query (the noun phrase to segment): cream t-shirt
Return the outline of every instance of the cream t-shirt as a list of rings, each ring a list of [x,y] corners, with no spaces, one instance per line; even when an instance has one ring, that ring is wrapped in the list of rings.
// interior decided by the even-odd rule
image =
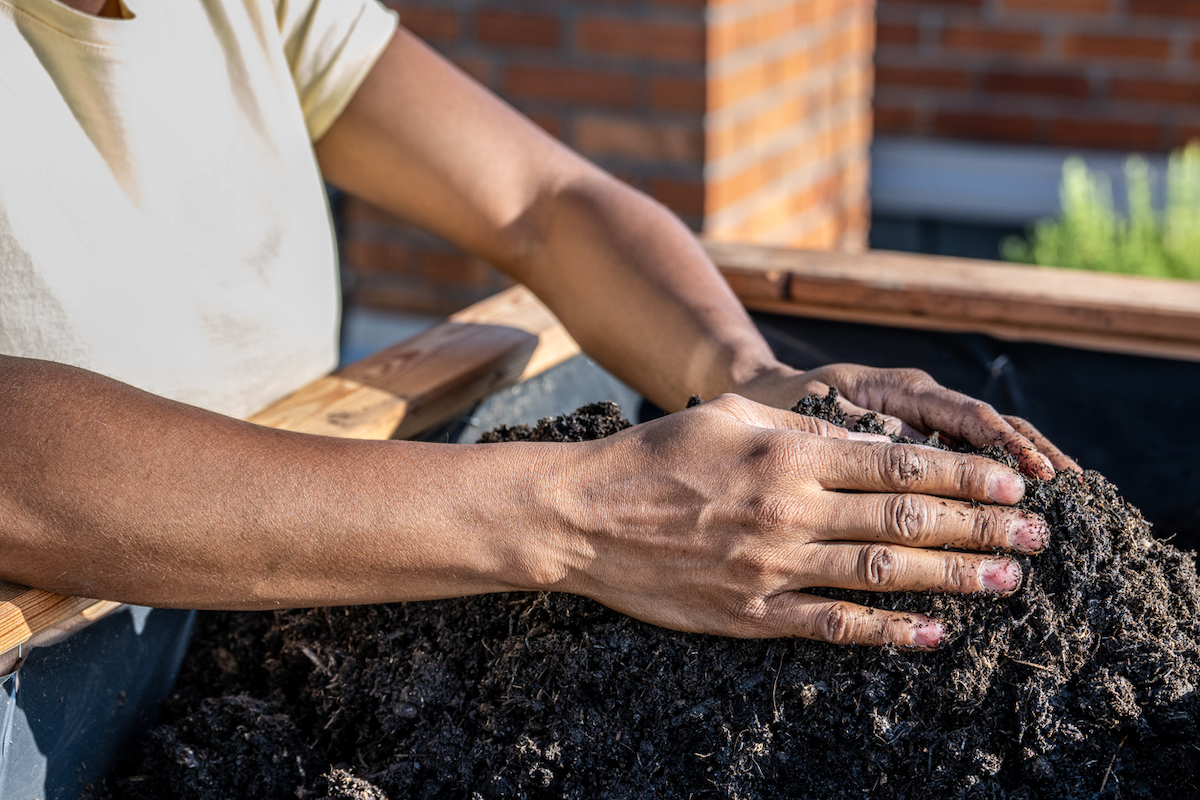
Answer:
[[[338,309],[336,258],[326,198],[310,144],[324,133],[340,113],[393,34],[396,16],[373,0],[128,0],[123,19],[94,18],[51,0],[0,0],[0,352],[75,364],[161,395],[227,414],[244,417],[329,370],[335,362]]]

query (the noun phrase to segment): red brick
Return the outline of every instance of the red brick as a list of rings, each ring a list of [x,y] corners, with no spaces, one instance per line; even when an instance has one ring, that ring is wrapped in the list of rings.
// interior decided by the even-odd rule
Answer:
[[[701,164],[703,160],[703,135],[699,127],[671,124],[661,124],[593,116],[585,116],[577,120],[575,127],[575,145],[582,152],[589,155],[622,157],[655,162]]]
[[[1066,56],[1114,59],[1141,59],[1164,60],[1168,58],[1170,53],[1170,43],[1168,39],[1160,37],[1150,37],[1092,34],[1067,34],[1063,40],[1063,51]]]
[[[544,67],[518,64],[509,66],[506,71],[505,88],[508,94],[518,97],[565,101],[573,103],[591,103],[613,106],[629,107],[634,105],[636,97],[636,78],[630,74],[561,67]]]
[[[1199,39],[1193,43],[1191,50],[1191,56],[1193,60],[1200,60],[1200,39]]]
[[[1007,11],[1021,11],[1047,13],[1080,14],[1107,14],[1113,7],[1114,0],[1002,0],[1001,7]]]
[[[1191,125],[1182,125],[1175,129],[1169,143],[1170,148],[1175,149],[1183,147],[1192,142],[1196,142],[1200,141],[1200,124],[1193,124]]]
[[[1164,17],[1182,19],[1200,19],[1200,4],[1195,0],[1129,0],[1128,14],[1135,16],[1145,16]]]
[[[1058,119],[1053,122],[1051,128],[1051,135],[1053,142],[1060,145],[1132,150],[1152,150],[1158,148],[1160,140],[1160,130],[1155,124],[1107,120]]]
[[[476,18],[476,36],[481,43],[546,48],[556,47],[559,42],[559,21],[556,17],[544,14],[520,13],[489,9],[478,11]]]
[[[915,6],[944,7],[949,6],[963,8],[981,8],[983,4],[982,0],[886,0],[890,4],[901,4]]]
[[[961,26],[948,26],[943,32],[942,43],[944,47],[952,49],[1022,53],[1036,53],[1042,49],[1042,37],[1040,33],[1032,31],[996,29],[983,27]]]
[[[705,191],[705,182],[698,180],[692,181],[661,177],[650,179],[648,188],[651,196],[675,212],[681,214],[693,214],[700,215],[704,213]]]
[[[460,31],[460,16],[455,10],[392,2],[390,6],[398,11],[401,23],[409,30],[421,38],[432,40],[453,40],[458,38]]]
[[[917,25],[879,22],[877,26],[877,42],[882,45],[917,45],[920,37],[920,32]]]
[[[1090,92],[1086,78],[1080,75],[1044,73],[1018,73],[994,72],[986,75],[984,83],[986,91],[1001,94],[1025,94],[1066,98],[1086,98]]]
[[[916,86],[949,89],[966,89],[968,82],[966,73],[959,69],[886,65],[881,64],[876,67],[875,79],[877,84],[883,86]]]
[[[935,114],[933,122],[933,129],[937,134],[954,138],[975,139],[995,141],[1026,142],[1034,141],[1036,137],[1036,123],[1033,117],[1019,114],[1013,115],[971,112],[950,112],[945,111]]]
[[[914,109],[905,107],[877,106],[874,110],[874,130],[881,133],[910,133],[915,132],[917,125],[917,115]]]
[[[677,61],[701,63],[705,56],[705,36],[703,26],[690,24],[640,21],[635,19],[619,19],[604,17],[585,17],[578,22],[578,44],[581,50],[588,52],[643,58],[651,60]]]
[[[490,85],[491,77],[491,64],[486,58],[476,57],[452,56],[451,61],[461,70],[471,76],[476,80],[486,85]]]
[[[1114,79],[1110,85],[1110,96],[1116,99],[1153,103],[1194,105],[1200,104],[1200,82],[1178,81],[1155,79]]]
[[[531,113],[527,115],[529,119],[548,133],[556,138],[562,139],[562,124],[560,119],[556,115],[540,113]]]
[[[707,87],[704,79],[663,76],[656,76],[651,79],[650,86],[651,104],[656,108],[667,110],[705,112],[706,102]]]

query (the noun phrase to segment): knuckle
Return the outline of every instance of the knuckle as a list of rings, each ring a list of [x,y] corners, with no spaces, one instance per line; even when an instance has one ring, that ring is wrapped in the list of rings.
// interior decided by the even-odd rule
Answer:
[[[852,642],[854,638],[855,628],[852,614],[843,606],[839,604],[833,604],[819,612],[816,621],[815,630],[816,638],[834,644],[847,644]]]
[[[966,410],[967,417],[973,422],[981,426],[997,418],[997,413],[991,405],[979,400],[971,400]]]
[[[753,495],[747,500],[743,511],[744,523],[756,530],[771,532],[780,530],[788,526],[793,517],[792,500],[776,492],[761,492]]]
[[[931,376],[923,370],[915,368],[897,368],[894,373],[904,382],[910,384],[918,384],[935,383]]]
[[[971,538],[981,549],[1006,547],[1008,543],[1007,531],[1009,527],[1006,520],[1001,518],[991,509],[984,510],[973,509]]]
[[[880,591],[887,591],[896,585],[899,575],[899,557],[890,546],[882,544],[873,544],[864,547],[860,558],[859,571],[862,582],[868,589]]]
[[[976,569],[973,562],[965,556],[953,554],[947,556],[943,562],[944,568],[943,586],[946,591],[962,593],[970,593],[977,589]]]
[[[917,496],[909,494],[891,495],[886,504],[886,530],[894,540],[906,544],[919,544],[926,535],[929,527],[928,510]]]
[[[743,599],[733,604],[729,611],[729,621],[731,630],[738,635],[749,636],[761,631],[766,627],[769,616],[769,608],[765,599],[757,594]]]
[[[883,478],[891,485],[901,490],[910,490],[918,486],[924,478],[928,466],[925,460],[913,447],[906,445],[895,445],[882,449],[883,454],[881,468],[883,472]]]

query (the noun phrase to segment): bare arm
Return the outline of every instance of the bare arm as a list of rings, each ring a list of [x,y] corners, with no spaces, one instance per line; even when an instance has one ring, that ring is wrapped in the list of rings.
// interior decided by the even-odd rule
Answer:
[[[708,397],[736,388],[734,382],[778,366],[737,300],[691,234],[673,215],[649,198],[618,181],[563,146],[451,66],[402,28],[344,113],[316,147],[323,172],[330,181],[493,262],[536,292],[561,318],[587,352],[666,409],[681,408],[693,392]]]
[[[819,586],[889,590],[1014,591],[1021,572],[1011,558],[932,550],[937,547],[1035,552],[1046,544],[1042,521],[1001,505],[973,506],[970,501],[1015,503],[1024,488],[1019,475],[992,461],[880,441],[731,395],[598,442],[570,445],[517,444],[472,446],[342,440],[276,431],[174,403],[85,371],[47,362],[0,356],[0,406],[8,410],[0,432],[0,578],[73,594],[163,606],[261,608],[427,599],[506,590],[554,589],[586,595],[640,619],[674,628],[737,636],[803,636],[839,642],[936,646],[944,632],[923,615],[876,611],[812,596],[802,590]]]
[[[665,409],[680,409],[692,393],[706,398],[730,391],[783,408],[836,380],[850,413],[882,412],[897,433],[906,425],[929,434],[933,427],[978,445],[999,444],[1018,456],[1027,473],[1046,478],[1071,461],[1050,446],[1045,454],[990,406],[945,389],[916,371],[874,370],[848,365],[806,374],[779,363],[692,234],[660,204],[609,176],[564,147],[457,70],[402,28],[338,121],[316,146],[323,173],[334,183],[491,261],[531,288],[552,308],[587,352],[614,373]]]

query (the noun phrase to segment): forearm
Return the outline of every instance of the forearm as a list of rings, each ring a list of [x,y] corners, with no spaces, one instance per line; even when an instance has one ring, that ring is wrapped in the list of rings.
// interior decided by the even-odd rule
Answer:
[[[604,173],[545,134],[401,29],[338,121],[315,148],[326,179],[494,263],[530,287],[549,304],[591,356],[667,409],[681,407],[691,393],[707,397],[736,389],[765,369],[780,369],[731,291],[702,251],[693,235],[664,207]]]
[[[700,246],[695,236],[672,214],[656,202],[599,171],[590,168],[542,201],[543,210],[537,214],[537,244],[511,270],[551,307],[583,347],[604,366],[667,410],[681,408],[692,393],[709,398],[728,391],[739,391],[767,372],[787,371],[775,359],[743,307]]]
[[[0,406],[7,410],[0,432],[0,535],[0,578],[65,593],[162,606],[221,608],[256,608],[409,600],[538,587],[554,580],[560,540],[535,499],[548,493],[556,476],[544,446],[506,446],[501,458],[494,447],[455,447],[416,443],[342,440],[271,430],[158,398],[88,372],[46,362],[0,357]]]

